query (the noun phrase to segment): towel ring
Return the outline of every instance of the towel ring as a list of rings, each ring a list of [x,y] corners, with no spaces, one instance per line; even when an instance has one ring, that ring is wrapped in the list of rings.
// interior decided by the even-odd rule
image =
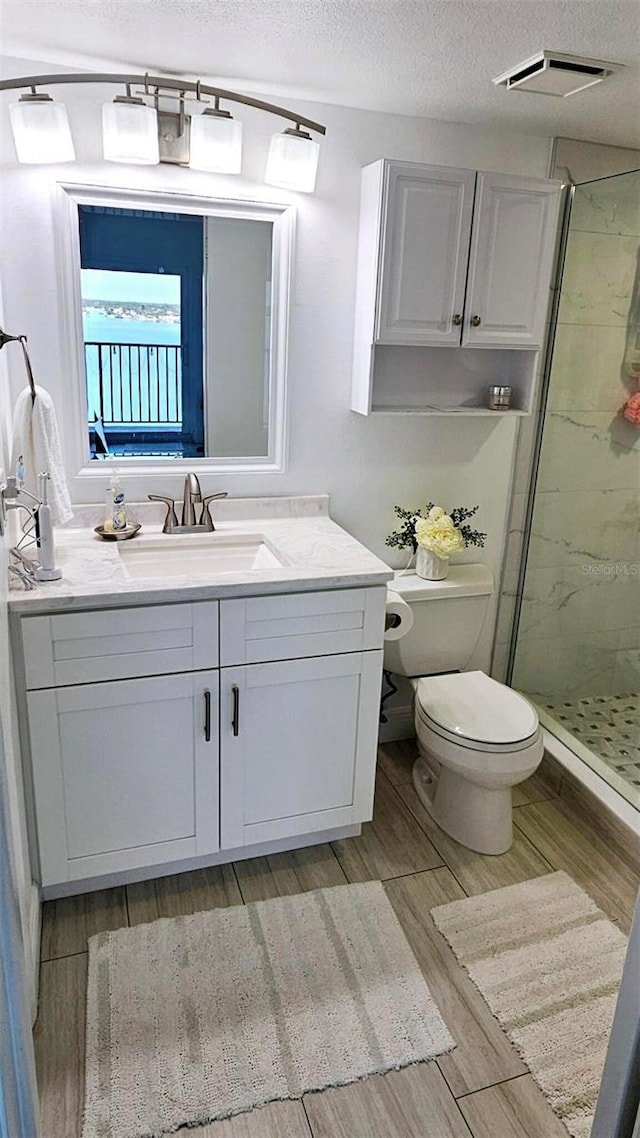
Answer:
[[[30,390],[31,390],[32,402],[35,402],[36,396],[36,391],[34,377],[27,346],[27,338],[25,334],[17,335],[10,335],[0,328],[0,349],[10,342],[19,342],[22,349]]]

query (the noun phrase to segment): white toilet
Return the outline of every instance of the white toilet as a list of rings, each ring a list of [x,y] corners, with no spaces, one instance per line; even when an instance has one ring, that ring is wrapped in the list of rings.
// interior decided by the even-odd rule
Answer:
[[[402,619],[397,630],[401,637],[385,641],[384,669],[410,678],[415,695],[414,709],[419,756],[413,767],[413,780],[420,799],[439,826],[457,841],[476,852],[501,855],[513,844],[511,788],[535,772],[543,756],[542,733],[535,708],[522,696],[478,670],[464,671],[471,665],[493,593],[493,579],[489,570],[480,564],[454,566],[444,581],[427,581],[413,574],[398,574],[389,588],[411,607],[413,625],[407,620],[407,633],[402,636]]]

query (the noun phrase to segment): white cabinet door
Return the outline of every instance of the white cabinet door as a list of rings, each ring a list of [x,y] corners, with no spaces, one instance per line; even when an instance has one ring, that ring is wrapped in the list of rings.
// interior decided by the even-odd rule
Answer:
[[[221,849],[226,849],[353,824],[369,819],[372,814],[382,659],[381,650],[221,669]]]
[[[549,295],[549,284],[555,241],[560,195],[560,183],[503,175],[482,173],[478,175],[462,343],[469,346],[538,348],[542,345]]]
[[[457,346],[460,342],[475,181],[475,171],[391,163],[387,168],[386,205],[383,216],[383,240],[381,282],[376,328],[376,340],[381,343],[390,343]]]
[[[219,672],[210,671],[42,690],[28,693],[29,727],[40,854],[42,885],[49,885],[216,852],[219,848],[218,747]]]

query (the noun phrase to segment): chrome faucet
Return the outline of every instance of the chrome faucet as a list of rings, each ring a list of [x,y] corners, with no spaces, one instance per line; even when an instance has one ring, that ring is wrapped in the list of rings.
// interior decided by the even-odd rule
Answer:
[[[180,525],[177,519],[174,499],[163,495],[149,494],[148,499],[155,501],[163,501],[167,507],[167,511],[163,527],[163,533],[197,533],[212,532],[216,529],[210,510],[210,503],[214,500],[226,497],[228,492],[224,492],[202,496],[201,488],[196,473],[188,473],[185,478],[181,518]],[[197,503],[201,505],[200,515],[197,521],[195,507]]]

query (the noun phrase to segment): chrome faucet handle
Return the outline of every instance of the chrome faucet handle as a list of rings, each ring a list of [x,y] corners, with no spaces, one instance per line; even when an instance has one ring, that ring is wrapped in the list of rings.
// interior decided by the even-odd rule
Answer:
[[[202,512],[201,523],[205,531],[210,532],[215,531],[215,525],[210,510],[210,503],[215,500],[227,497],[227,492],[222,492],[205,496],[202,500]]]
[[[167,496],[155,494],[148,494],[148,498],[153,501],[162,501],[167,507],[167,511],[164,522],[163,529],[163,533],[171,533],[178,525],[177,516],[175,510],[175,500]]]

